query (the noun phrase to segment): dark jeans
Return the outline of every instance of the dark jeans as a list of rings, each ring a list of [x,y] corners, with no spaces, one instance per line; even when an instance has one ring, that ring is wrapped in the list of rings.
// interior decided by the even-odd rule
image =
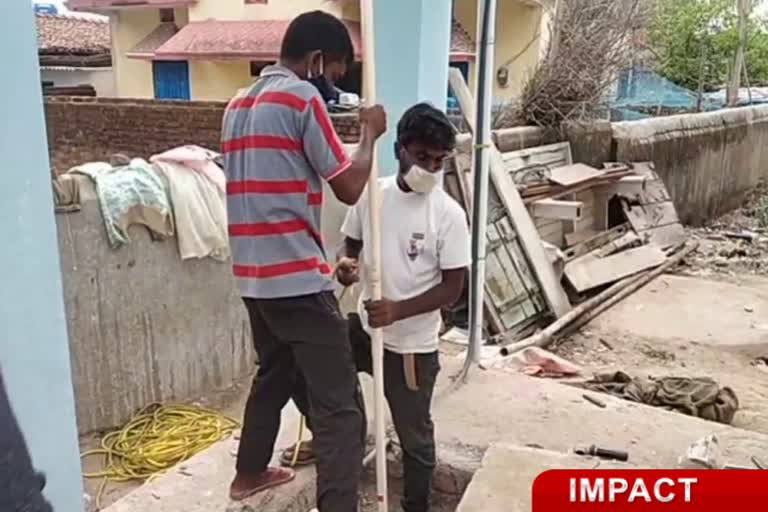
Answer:
[[[328,292],[284,299],[244,299],[250,318],[255,348],[259,358],[259,367],[246,406],[237,461],[237,472],[257,474],[265,470],[273,454],[275,441],[280,427],[281,411],[291,397],[298,397],[297,404],[311,421],[314,453],[317,459],[317,502],[320,512],[352,512],[358,510],[358,490],[362,466],[363,447],[361,433],[365,419],[361,409],[357,377],[345,319],[341,315],[335,295]]]
[[[385,395],[391,412],[393,423],[403,451],[404,477],[404,497],[401,505],[405,512],[427,512],[430,507],[430,500],[433,472],[436,465],[436,451],[434,437],[434,426],[431,416],[431,404],[437,376],[440,369],[438,353],[415,354],[416,371],[418,391],[411,391],[406,384],[403,356],[385,349],[384,356],[384,379]],[[370,338],[363,328],[358,315],[352,314],[349,318],[349,335],[352,345],[358,371],[372,374],[371,342]]]

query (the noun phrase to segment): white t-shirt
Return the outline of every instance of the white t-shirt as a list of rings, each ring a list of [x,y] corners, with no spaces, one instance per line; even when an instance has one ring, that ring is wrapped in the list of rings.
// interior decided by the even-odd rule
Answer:
[[[464,268],[470,264],[470,239],[465,213],[458,203],[439,186],[428,194],[406,193],[399,188],[394,177],[380,179],[381,201],[381,276],[383,298],[396,301],[407,300],[422,294],[440,283],[442,279],[442,271]],[[431,312],[399,321],[383,329],[384,348],[397,353],[430,353],[437,350],[441,319],[440,310]],[[349,209],[341,231],[349,238],[363,241],[364,247],[361,262],[362,291],[358,308],[364,327],[370,331],[363,302],[372,296],[364,267],[364,261],[370,261],[370,232],[368,195],[366,190],[357,205]]]

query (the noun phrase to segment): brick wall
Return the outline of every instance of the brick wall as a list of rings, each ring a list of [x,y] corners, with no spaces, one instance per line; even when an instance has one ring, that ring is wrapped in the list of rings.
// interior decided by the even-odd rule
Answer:
[[[75,165],[90,161],[108,159],[111,154],[118,152],[134,157],[147,157],[168,149],[185,144],[194,144],[214,149],[219,147],[221,120],[225,102],[184,102],[126,99],[99,98],[49,97],[44,100],[51,165],[55,171],[62,172]],[[345,142],[356,142],[359,137],[359,127],[356,115],[352,114],[332,115],[337,131]]]

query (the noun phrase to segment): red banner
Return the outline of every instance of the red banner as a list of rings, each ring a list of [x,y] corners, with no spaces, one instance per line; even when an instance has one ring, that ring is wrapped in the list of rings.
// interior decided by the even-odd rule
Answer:
[[[662,511],[685,512],[733,512],[768,511],[768,471],[754,470],[556,470],[542,473],[533,484],[532,512],[655,512]]]

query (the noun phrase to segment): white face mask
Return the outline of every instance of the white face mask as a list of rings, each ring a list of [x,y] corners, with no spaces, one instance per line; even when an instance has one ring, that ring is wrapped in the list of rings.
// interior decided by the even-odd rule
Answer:
[[[432,191],[437,185],[441,183],[442,171],[432,173],[417,165],[412,165],[408,172],[403,177],[404,181],[412,191],[422,194],[426,194]]]

